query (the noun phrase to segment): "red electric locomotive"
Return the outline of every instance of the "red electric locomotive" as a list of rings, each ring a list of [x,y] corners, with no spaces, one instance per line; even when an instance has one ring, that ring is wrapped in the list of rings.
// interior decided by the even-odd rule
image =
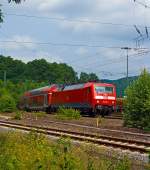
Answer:
[[[116,90],[114,85],[110,84],[99,83],[95,83],[89,82],[90,83],[72,85],[68,86],[65,86],[63,90],[61,91],[57,91],[52,94],[51,107],[51,109],[61,107],[59,106],[63,106],[67,108],[73,108],[78,109],[84,112],[88,112],[94,114],[101,114],[103,115],[108,114],[115,110],[116,104]]]
[[[100,114],[105,115],[110,113],[115,110],[116,106],[116,89],[114,85],[110,84],[89,82],[89,83],[71,85],[63,86],[54,85],[45,87],[43,88],[33,90],[26,93],[25,94],[21,103],[23,103],[22,108],[28,110],[44,110],[48,112],[54,111],[58,109],[58,108],[62,106],[66,108],[72,108],[81,110],[81,112],[86,112],[94,114]]]

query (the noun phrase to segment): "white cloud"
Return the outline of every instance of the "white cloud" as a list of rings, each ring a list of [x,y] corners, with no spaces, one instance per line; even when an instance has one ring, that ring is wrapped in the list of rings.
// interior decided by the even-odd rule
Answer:
[[[64,4],[65,1],[63,0],[59,1],[61,0],[44,0],[46,1],[41,0],[39,3],[38,10],[43,11],[48,11],[53,10],[59,7],[63,4]]]
[[[96,31],[96,30],[98,27],[98,25],[94,23],[94,24],[91,22],[89,21],[93,21],[88,18],[86,19],[85,17],[84,19],[80,18],[75,18],[74,21],[71,22],[65,21],[61,23],[60,22],[60,26],[64,29],[67,29],[72,30],[76,32],[81,32],[87,30],[91,30]]]
[[[70,18],[82,20],[83,19],[88,21],[91,20],[98,20],[102,22],[124,23],[125,24],[142,24],[149,23],[149,19],[150,15],[149,10],[129,0],[116,0],[112,1],[108,0],[58,0],[27,0],[20,5],[14,6],[12,6],[18,9],[24,10],[25,9],[30,10],[31,13],[34,12],[38,13],[39,16],[45,16],[49,17],[60,16],[64,16],[64,18]],[[60,22],[60,27],[64,29],[68,29],[76,31],[80,31],[89,30],[97,32],[99,31],[103,31],[107,28],[103,28],[100,24],[89,23],[85,22]],[[109,25],[107,31],[111,31]],[[144,21],[143,17],[145,17]]]
[[[13,58],[20,60],[20,59],[26,63],[30,61],[32,61],[36,59],[44,59],[49,62],[51,63],[55,62],[58,63],[62,63],[63,61],[63,59],[57,55],[51,54],[50,53],[45,51],[40,50],[38,51],[34,51],[34,53],[30,53],[30,51],[15,53],[15,51],[11,52],[11,54],[6,52],[7,53],[6,56],[13,56]]]
[[[47,61],[52,63],[55,62],[59,63],[63,62],[63,61],[60,56],[58,56],[48,53],[50,52],[41,51],[37,51],[34,57],[37,59],[39,59],[43,58],[47,60]]]
[[[73,1],[70,0],[28,0],[24,2],[21,3],[23,4],[19,4],[21,5],[16,7],[17,8],[26,8],[30,10],[30,9],[35,10],[42,12],[53,11],[57,10],[63,6],[64,6],[70,3],[71,2]]]
[[[88,49],[84,48],[85,47],[81,47],[77,49],[76,54],[77,54],[81,56],[89,54],[88,53]]]

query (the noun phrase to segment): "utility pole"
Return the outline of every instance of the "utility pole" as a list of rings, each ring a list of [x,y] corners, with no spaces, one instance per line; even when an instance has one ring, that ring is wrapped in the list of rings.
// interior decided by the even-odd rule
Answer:
[[[127,47],[123,47],[120,49],[126,50],[127,54],[126,56],[127,58],[126,62],[127,60],[126,64],[127,68],[126,66],[126,74],[127,84],[128,86],[128,74],[129,70],[128,72],[129,68],[129,60],[128,62],[129,55],[128,54],[129,50],[133,49],[131,48]]]
[[[5,70],[4,72],[4,86],[6,86],[7,76],[7,72]]]

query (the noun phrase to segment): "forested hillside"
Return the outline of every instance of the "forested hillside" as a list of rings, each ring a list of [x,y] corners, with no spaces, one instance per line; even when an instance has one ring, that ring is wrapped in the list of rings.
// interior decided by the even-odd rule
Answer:
[[[121,97],[125,95],[125,93],[124,93],[126,88],[127,88],[128,85],[132,83],[132,82],[138,78],[139,77],[135,76],[133,77],[129,77],[128,80],[128,82],[126,78],[123,78],[115,80],[111,80],[105,79],[100,81],[103,82],[108,83],[112,83],[116,85],[117,95],[119,97]]]
[[[14,58],[8,57],[0,56],[0,79],[3,79],[4,73],[4,71],[6,71],[7,77],[7,79],[12,81],[15,82],[19,82],[27,80],[38,81],[48,81],[51,83],[55,83],[55,82],[59,83],[60,82],[64,82],[67,80],[71,82],[75,82],[77,80],[77,76],[75,70],[74,72],[73,68],[63,63],[59,64],[55,63],[49,63],[45,60],[44,59],[36,60],[29,62],[26,65],[24,62],[17,60],[12,59]]]
[[[34,60],[30,62],[27,63],[27,64],[19,60],[14,60],[14,59],[10,57],[6,57],[1,55],[0,58],[0,79],[4,80],[4,72],[6,72],[6,76],[7,80],[11,81],[15,83],[20,82],[30,81],[34,82],[38,82],[57,83],[70,83],[83,82],[93,80],[98,80],[98,77],[93,73],[88,74],[83,72],[81,73],[79,79],[77,75],[77,74],[72,67],[67,65],[68,64],[62,63],[59,64],[55,62],[54,63],[50,63],[48,62],[44,59]]]

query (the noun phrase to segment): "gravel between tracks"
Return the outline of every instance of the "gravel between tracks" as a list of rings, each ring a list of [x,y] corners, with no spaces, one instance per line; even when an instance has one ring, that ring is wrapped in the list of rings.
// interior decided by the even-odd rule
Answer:
[[[34,125],[38,125],[38,126],[54,128],[64,129],[70,131],[80,132],[87,133],[93,133],[97,135],[97,136],[102,135],[106,135],[116,137],[121,137],[127,139],[134,139],[142,141],[150,141],[150,133],[145,133],[144,131],[137,129],[133,128],[129,128],[123,127],[123,120],[117,119],[102,119],[100,124],[98,128],[96,126],[96,118],[86,117],[82,117],[78,120],[58,120],[54,114],[47,114],[42,117],[36,117],[34,113],[24,113],[23,116],[22,120],[15,120],[11,118],[15,116],[13,115],[16,113],[9,114],[0,114],[0,119],[7,120],[19,123]],[[132,133],[149,134],[149,137],[144,136],[140,136]],[[126,133],[128,132],[132,132],[131,133],[131,134]],[[106,129],[110,129],[112,131],[110,131]],[[124,131],[125,133],[121,132]],[[61,124],[64,123],[66,124]]]

